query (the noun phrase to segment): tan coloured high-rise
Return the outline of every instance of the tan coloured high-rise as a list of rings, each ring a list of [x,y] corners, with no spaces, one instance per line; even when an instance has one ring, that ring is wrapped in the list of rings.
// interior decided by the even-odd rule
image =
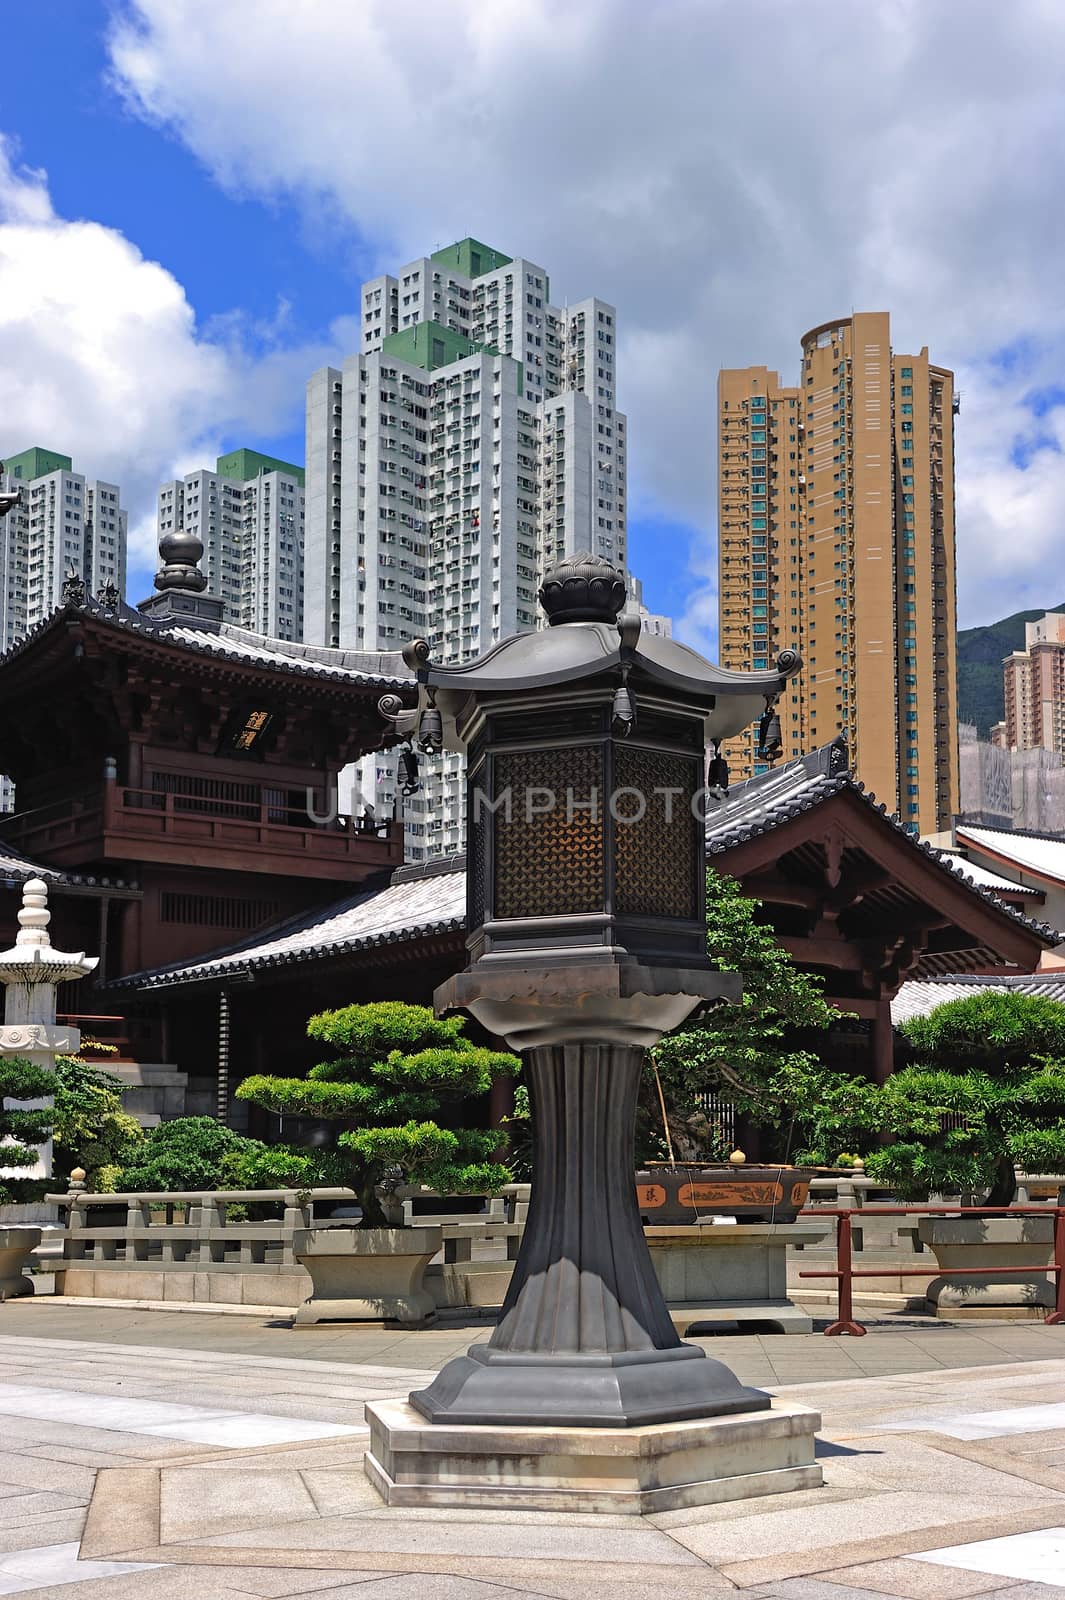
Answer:
[[[720,655],[723,665],[747,670],[788,646],[800,650],[805,667],[780,707],[785,759],[822,745],[843,732],[857,776],[909,827],[924,834],[948,829],[958,805],[953,417],[957,408],[952,373],[929,362],[927,347],[914,356],[892,352],[888,313],[861,313],[814,328],[802,338],[801,383],[789,389],[764,367],[722,371],[718,383]],[[753,739],[727,749],[734,780],[759,770]]]
[[[1005,748],[1019,750],[1045,748],[1065,757],[1065,613],[1047,613],[1040,619],[1025,624],[1025,650],[1014,652],[1003,660],[1005,721],[995,726],[1001,731],[998,740]]]

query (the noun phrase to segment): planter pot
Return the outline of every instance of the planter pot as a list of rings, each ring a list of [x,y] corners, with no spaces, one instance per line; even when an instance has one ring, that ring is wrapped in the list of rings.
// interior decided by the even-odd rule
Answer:
[[[918,1225],[919,1239],[933,1251],[940,1269],[1017,1268],[1015,1272],[983,1278],[977,1275],[937,1278],[929,1283],[926,1294],[930,1306],[939,1317],[961,1318],[1038,1316],[1041,1308],[1054,1308],[1055,1292],[1047,1271],[1053,1259],[1054,1227],[1053,1217],[985,1217],[975,1216],[954,1218],[922,1217]]]
[[[816,1246],[828,1238],[832,1222],[803,1220],[785,1232],[767,1223],[741,1223],[725,1226],[648,1227],[646,1235],[652,1262],[675,1327],[682,1336],[703,1323],[727,1323],[799,1334],[812,1332],[812,1317],[792,1302],[788,1294],[787,1271],[789,1245]]]
[[[674,1166],[664,1164],[651,1166],[636,1173],[637,1198],[642,1220],[649,1225],[693,1224],[703,1217],[718,1214],[732,1215],[744,1221],[792,1223],[805,1204],[814,1170],[775,1166],[678,1164]]]
[[[293,1235],[294,1255],[312,1278],[312,1295],[298,1308],[294,1323],[301,1326],[327,1321],[370,1320],[416,1327],[436,1319],[436,1303],[423,1282],[424,1269],[442,1246],[442,1228],[430,1226],[365,1229],[332,1228],[296,1230]]]
[[[42,1235],[39,1228],[0,1227],[0,1301],[21,1296],[32,1295],[34,1291],[32,1281],[23,1274],[23,1268],[33,1250],[40,1242]]]

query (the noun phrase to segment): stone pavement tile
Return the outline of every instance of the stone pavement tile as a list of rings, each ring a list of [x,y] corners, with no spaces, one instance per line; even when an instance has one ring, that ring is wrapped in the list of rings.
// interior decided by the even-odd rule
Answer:
[[[159,1469],[150,1467],[103,1469],[98,1475],[95,1489],[86,1520],[82,1543],[82,1556],[103,1559],[118,1556],[133,1550],[157,1546],[159,1542]]]
[[[350,1555],[353,1565],[364,1552],[399,1557],[412,1553],[431,1558],[455,1558],[468,1563],[478,1558],[493,1558],[498,1561],[536,1561],[640,1564],[647,1568],[675,1565],[698,1566],[698,1558],[670,1536],[652,1527],[573,1527],[540,1513],[531,1513],[529,1521],[502,1520],[489,1523],[478,1517],[460,1521],[447,1515],[437,1519],[413,1519],[394,1513],[386,1519],[343,1516],[276,1524],[265,1535],[254,1530],[189,1541],[194,1545],[213,1549],[256,1550],[267,1544],[273,1549],[297,1551],[329,1551]]]
[[[426,1574],[402,1575],[382,1579],[380,1575],[320,1592],[326,1600],[368,1600],[372,1594],[374,1600],[410,1600],[416,1595],[418,1600],[523,1600],[537,1593],[515,1583],[503,1585],[494,1582],[461,1577]],[[368,1580],[373,1585],[372,1589],[362,1588]]]
[[[88,1466],[43,1459],[31,1454],[5,1452],[0,1458],[0,1495],[23,1492],[27,1489],[47,1490],[89,1497],[94,1487],[95,1472]],[[8,1442],[0,1436],[0,1449]]]
[[[203,1569],[164,1566],[152,1569],[146,1568],[119,1576],[75,1581],[67,1580],[25,1592],[25,1600],[249,1600],[248,1592],[230,1587],[228,1572],[209,1568],[213,1575],[206,1582],[199,1574]]]
[[[361,1462],[340,1468],[303,1468],[300,1475],[319,1516],[349,1515],[383,1509],[383,1502],[367,1478]]]
[[[316,1518],[320,1512],[300,1473],[290,1468],[258,1469],[251,1479],[239,1470],[224,1472],[200,1471],[189,1468],[162,1469],[159,1482],[159,1543],[164,1546],[193,1539],[210,1540],[219,1534],[248,1531]]]
[[[88,1506],[88,1495],[63,1494],[49,1491],[35,1491],[30,1490],[16,1499],[0,1500],[0,1530],[22,1527],[28,1520],[50,1513],[67,1511]]]
[[[883,1592],[846,1586],[817,1577],[785,1578],[771,1584],[741,1589],[737,1594],[744,1600],[884,1600]]]
[[[925,1435],[918,1434],[913,1437],[899,1436],[885,1449],[882,1436],[850,1436],[846,1447],[855,1451],[853,1455],[827,1455],[820,1458],[827,1482],[845,1484],[859,1481],[882,1488],[892,1486],[911,1491],[924,1489],[937,1494],[947,1485],[951,1494],[971,1493],[1029,1500],[1033,1491],[1027,1476],[1012,1474],[1013,1458],[1003,1450],[985,1450],[979,1455],[941,1450]],[[1065,1495],[1065,1478],[1057,1485],[1042,1479],[1047,1492],[1039,1498],[1052,1501],[1058,1491]]]
[[[733,1500],[705,1506],[655,1513],[643,1519],[650,1524],[667,1531],[695,1524],[701,1526],[715,1523],[775,1514],[785,1510],[807,1506],[822,1508],[827,1505],[848,1502],[861,1497],[849,1488],[827,1486],[821,1488],[802,1490],[744,1500]]]
[[[197,1454],[203,1447],[187,1442],[119,1432],[82,1424],[41,1419],[19,1419],[4,1416],[0,1429],[4,1444],[38,1445],[44,1443],[54,1443],[66,1446],[76,1444],[85,1449],[95,1445],[120,1455],[140,1457],[146,1459],[169,1459],[185,1454]]]
[[[26,1547],[0,1556],[0,1594],[23,1591],[38,1593],[47,1588],[75,1583],[82,1578],[108,1579],[132,1572],[130,1563],[80,1563],[77,1542],[66,1542],[46,1546]],[[143,1575],[145,1568],[137,1566],[137,1575]]]
[[[272,1600],[276,1597],[283,1597],[320,1594],[327,1600],[340,1595],[344,1588],[380,1580],[378,1571],[343,1570],[325,1570],[321,1568],[303,1568],[255,1567],[243,1566],[220,1568],[195,1567],[186,1569],[191,1572],[206,1572],[224,1574],[225,1581],[236,1590],[257,1600]],[[371,1600],[373,1589],[363,1590],[360,1600]],[[414,1582],[414,1594],[419,1594],[420,1575]],[[508,1600],[504,1595],[496,1600]]]
[[[80,1538],[85,1521],[86,1513],[84,1507],[65,1511],[56,1511],[21,1520],[18,1524],[0,1529],[0,1553],[7,1554],[25,1549],[73,1541]]]
[[[1034,1581],[1012,1583],[987,1593],[980,1600],[1061,1600],[1061,1587]]]
[[[784,1578],[816,1575],[825,1571],[970,1541],[1055,1527],[1061,1517],[1061,1502],[1045,1503],[1033,1497],[1004,1512],[998,1496],[925,1494],[890,1493],[859,1496],[842,1514],[838,1506],[811,1507],[760,1518],[757,1524],[741,1520],[731,1523],[671,1530],[674,1536],[741,1586],[770,1585]]]
[[[838,1571],[827,1570],[819,1575],[823,1580],[854,1589],[870,1590],[884,1595],[901,1597],[905,1600],[963,1600],[970,1596],[984,1595],[1003,1584],[1000,1577],[955,1567],[941,1566],[931,1567],[918,1561],[906,1558],[892,1558],[882,1561],[852,1566]]]

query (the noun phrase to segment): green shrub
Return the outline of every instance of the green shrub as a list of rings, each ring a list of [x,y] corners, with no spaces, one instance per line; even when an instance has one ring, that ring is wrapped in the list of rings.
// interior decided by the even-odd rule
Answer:
[[[91,1192],[110,1192],[124,1164],[133,1160],[146,1137],[137,1119],[122,1110],[121,1093],[125,1086],[119,1078],[77,1055],[57,1058],[54,1121],[54,1171],[66,1178],[78,1166],[86,1171],[86,1188]]]
[[[430,1009],[391,1001],[350,1006],[311,1017],[307,1036],[332,1048],[332,1055],[311,1069],[306,1079],[283,1079],[260,1074],[243,1081],[236,1094],[279,1114],[326,1118],[338,1123],[336,1180],[357,1189],[365,1228],[386,1223],[380,1192],[383,1184],[404,1179],[451,1193],[496,1189],[511,1178],[509,1169],[492,1159],[502,1137],[498,1130],[444,1129],[431,1119],[442,1107],[487,1092],[496,1073],[517,1071],[517,1057],[480,1048],[464,1037],[462,1018],[436,1018]]]
[[[181,1118],[159,1124],[153,1128],[132,1159],[122,1166],[119,1189],[126,1191],[210,1190],[228,1187],[226,1157],[237,1156],[246,1141],[237,1133],[209,1116]]]
[[[52,1130],[53,1116],[51,1108],[29,1109],[4,1109],[5,1098],[23,1101],[43,1098],[55,1094],[55,1075],[25,1058],[0,1056],[0,1139],[7,1140],[0,1154],[0,1165],[6,1168],[26,1168],[34,1166],[39,1158],[38,1146],[46,1142]],[[14,1177],[0,1178],[0,1203],[27,1203],[38,1199],[50,1188],[50,1180]]]
[[[842,1015],[824,999],[821,981],[799,970],[769,927],[758,921],[759,902],[746,897],[737,881],[708,869],[706,877],[707,953],[719,971],[740,973],[744,990],[739,1004],[717,1004],[702,1017],[663,1039],[649,1054],[637,1124],[638,1147],[642,1158],[666,1155],[660,1104],[653,1071],[656,1065],[667,1109],[671,1141],[678,1158],[720,1160],[729,1153],[720,1129],[707,1119],[702,1099],[708,1091],[771,1127],[796,1122],[834,1076],[811,1050],[794,1046],[795,1035],[824,1032]]]

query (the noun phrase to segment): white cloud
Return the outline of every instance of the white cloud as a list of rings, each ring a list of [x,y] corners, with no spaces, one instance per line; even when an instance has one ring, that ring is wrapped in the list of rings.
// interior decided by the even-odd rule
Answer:
[[[1007,572],[996,543],[1039,499],[1050,538],[1061,525],[1049,486],[1065,487],[1065,460],[1041,459],[1036,479],[1010,466],[1007,434],[982,420],[995,395],[987,355],[1028,332],[1056,341],[1065,320],[1057,279],[1065,241],[1060,85],[1065,67],[1065,10],[1057,0],[883,0],[753,1],[743,7],[712,0],[580,0],[450,0],[366,1],[304,0],[296,14],[287,0],[127,0],[111,39],[115,76],[134,110],[176,132],[225,186],[246,193],[297,198],[308,210],[345,216],[389,265],[468,232],[547,264],[557,296],[597,292],[620,306],[622,404],[631,416],[633,490],[674,520],[712,529],[712,400],[717,366],[761,361],[793,375],[804,329],[855,307],[892,310],[898,348],[928,343],[940,364],[964,367],[969,391],[959,430],[962,589],[968,621],[999,614],[1040,574],[1038,543],[1012,538]]]
[[[310,370],[334,350],[285,348],[283,306],[278,330],[245,328],[238,315],[208,329],[199,328],[181,285],[160,264],[146,260],[124,235],[91,221],[67,220],[54,214],[44,173],[17,168],[11,144],[0,137],[0,345],[5,377],[0,389],[0,458],[37,443],[69,452],[77,469],[120,483],[131,518],[131,591],[136,595],[154,564],[156,489],[169,475],[211,462],[222,436],[242,427],[267,432],[290,423],[302,408],[303,385]],[[336,327],[338,347],[349,347],[355,336],[350,323]]]

